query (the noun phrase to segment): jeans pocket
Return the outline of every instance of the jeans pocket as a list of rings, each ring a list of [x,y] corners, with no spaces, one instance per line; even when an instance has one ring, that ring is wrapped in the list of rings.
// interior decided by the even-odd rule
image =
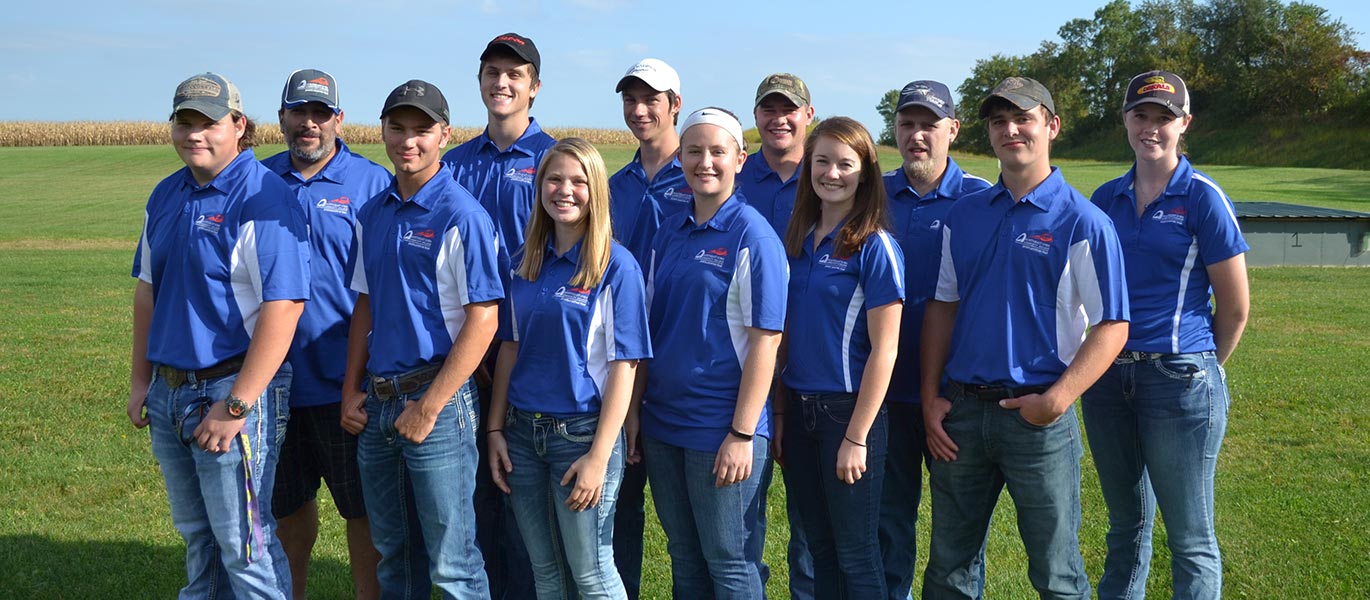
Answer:
[[[593,444],[599,421],[598,415],[581,416],[559,419],[556,430],[558,435],[569,442],[580,444]]]
[[[856,399],[854,395],[849,396],[822,400],[818,403],[818,407],[822,414],[835,423],[845,425],[850,423],[856,404]]]
[[[1023,415],[1021,410],[1014,409],[1013,412],[1020,423],[1026,427],[1035,430],[1044,430],[1049,429],[1058,424],[1069,415],[1073,415],[1073,411],[1069,410],[1048,424],[1042,425],[1037,424],[1030,421]]]
[[[1174,354],[1164,355],[1156,359],[1153,364],[1159,373],[1174,380],[1187,381],[1202,379],[1206,376],[1206,368],[1202,353],[1188,353],[1184,354]]]

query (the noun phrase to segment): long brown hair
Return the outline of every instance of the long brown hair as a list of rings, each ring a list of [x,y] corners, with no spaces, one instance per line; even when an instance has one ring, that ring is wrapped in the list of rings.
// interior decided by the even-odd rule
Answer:
[[[554,224],[543,205],[543,184],[547,171],[546,167],[553,156],[560,154],[575,160],[586,172],[589,196],[586,232],[582,239],[577,271],[569,283],[583,289],[592,289],[601,282],[609,261],[612,240],[607,169],[601,156],[594,146],[584,139],[572,137],[559,140],[546,154],[539,165],[535,181],[535,199],[533,213],[516,274],[528,281],[534,281],[539,277],[548,244],[554,236]]]
[[[814,189],[812,181],[812,156],[818,140],[825,136],[849,147],[857,154],[860,161],[861,179],[856,190],[851,213],[835,239],[835,253],[839,256],[850,256],[856,253],[870,236],[887,227],[887,199],[875,146],[869,132],[859,122],[847,117],[832,117],[822,120],[809,135],[806,143],[793,213],[784,238],[787,253],[792,257],[800,257],[805,239],[818,221],[821,214],[821,202]]]

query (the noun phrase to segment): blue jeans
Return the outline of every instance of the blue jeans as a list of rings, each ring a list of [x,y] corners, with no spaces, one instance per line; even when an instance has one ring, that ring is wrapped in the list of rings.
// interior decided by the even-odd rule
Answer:
[[[237,374],[216,379],[198,380],[192,375],[185,384],[171,389],[159,375],[154,375],[145,401],[151,423],[151,444],[165,481],[173,524],[186,542],[187,585],[180,591],[180,598],[289,598],[291,587],[289,572],[269,514],[280,424],[277,408],[287,405],[292,370],[283,365],[246,416],[242,432],[247,435],[251,453],[250,473],[256,494],[255,502],[249,502],[240,440],[235,439],[232,450],[224,453],[205,452],[194,443],[192,433],[201,421],[201,413],[192,409],[204,399],[219,401],[228,396]],[[262,520],[262,540],[255,539],[248,511],[253,510]]]
[[[640,461],[636,464],[625,464],[614,516],[614,530],[613,549],[615,563],[629,600],[638,600],[640,592],[645,521],[645,490],[647,477],[645,461]]]
[[[504,433],[513,469],[508,475],[509,499],[531,561],[536,592],[539,599],[588,598],[625,599],[626,593],[614,563],[613,550],[613,515],[623,468],[623,438],[620,432],[607,466],[601,500],[595,507],[577,513],[564,505],[575,484],[561,485],[562,478],[571,465],[590,451],[599,421],[598,413],[562,418],[511,409],[504,425]]]
[[[759,563],[748,550],[747,541],[761,525],[759,488],[761,473],[768,456],[768,440],[760,435],[754,438],[751,477],[737,484],[716,488],[713,467],[717,453],[687,449],[667,444],[643,435],[649,479],[657,514],[668,540],[667,550],[671,558],[673,597],[695,600],[765,599]]]
[[[474,491],[477,454],[475,443],[477,414],[474,381],[468,380],[442,409],[430,434],[418,445],[399,436],[393,424],[407,403],[419,400],[428,386],[391,400],[382,400],[372,392],[366,400],[368,422],[358,441],[358,463],[373,542],[382,557],[377,570],[383,598],[429,598],[435,584],[444,598],[489,598],[489,589],[481,554],[477,546],[471,500]]]
[[[1230,400],[1224,374],[1213,352],[1162,355],[1126,352],[1083,397],[1084,420],[1109,515],[1108,550],[1098,589],[1100,598],[1144,599],[1152,551],[1152,533],[1157,505],[1164,516],[1171,557],[1174,599],[1220,598],[1223,568],[1214,526],[1214,481],[1217,459],[1225,431]],[[1153,468],[1164,476],[1150,477]]]
[[[880,516],[879,529],[880,544],[888,598],[892,600],[906,600],[911,598],[911,589],[915,576],[917,549],[916,527],[922,492],[923,465],[931,460],[927,450],[921,403],[887,402],[889,434]]]
[[[787,546],[787,562],[789,569],[789,595],[791,600],[814,600],[814,569],[812,557],[796,504],[789,500],[787,491],[786,514],[790,534]],[[762,472],[759,491],[761,506],[759,511],[762,516],[761,526],[753,531],[748,541],[750,551],[759,565],[763,586],[767,585],[770,577],[769,565],[764,562],[764,551],[767,523],[769,490],[771,485],[775,468],[775,461],[768,458]]]
[[[866,473],[851,486],[836,476],[837,455],[856,405],[856,396],[850,393],[794,395],[788,405],[782,442],[786,466],[784,473],[789,501],[797,506],[814,564],[814,594],[816,598],[880,599],[887,596],[878,532],[888,433],[887,410],[882,406],[864,442],[867,446]]]
[[[981,400],[950,381],[946,396],[953,404],[942,425],[959,450],[955,461],[934,460],[929,466],[932,507],[932,527],[929,558],[924,580],[923,599],[980,598],[983,588],[983,552],[994,508],[1006,484],[1017,510],[1018,529],[1028,557],[1028,578],[1042,599],[1089,598],[1090,589],[1078,543],[1080,521],[1080,462],[1083,452],[1077,417],[1071,410],[1046,427],[1028,423],[1016,409],[1003,409],[994,401]]]

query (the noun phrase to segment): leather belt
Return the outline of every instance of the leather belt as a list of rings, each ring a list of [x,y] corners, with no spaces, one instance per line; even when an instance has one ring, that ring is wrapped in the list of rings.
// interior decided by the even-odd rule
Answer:
[[[1122,350],[1114,362],[1118,364],[1122,364],[1138,362],[1143,362],[1149,360],[1156,360],[1166,355],[1164,353],[1146,352],[1138,351]]]
[[[156,370],[158,375],[172,388],[177,388],[189,382],[192,377],[197,381],[203,381],[223,377],[234,374],[241,370],[245,359],[245,355],[239,355],[207,368],[196,370],[183,370],[165,365],[158,365]]]
[[[1041,385],[1012,388],[1007,386],[995,385],[982,385],[966,384],[952,381],[954,385],[960,386],[965,395],[973,396],[982,401],[997,401],[1005,399],[1014,398],[1032,394],[1041,394],[1048,390],[1050,386]]]
[[[437,365],[428,365],[398,376],[389,378],[373,376],[371,381],[373,390],[377,397],[383,400],[390,400],[395,399],[402,395],[414,393],[434,380],[441,367]]]

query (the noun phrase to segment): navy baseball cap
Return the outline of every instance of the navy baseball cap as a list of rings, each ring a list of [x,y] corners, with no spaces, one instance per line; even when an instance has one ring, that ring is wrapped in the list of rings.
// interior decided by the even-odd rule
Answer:
[[[179,84],[175,91],[171,116],[181,110],[194,110],[216,121],[220,120],[234,111],[243,113],[241,97],[238,88],[223,76],[212,72],[192,76]]]
[[[921,106],[931,111],[940,118],[955,118],[955,106],[948,87],[942,83],[930,80],[918,80],[909,83],[901,90],[898,100],[896,113],[912,106]]]
[[[1178,75],[1166,71],[1154,70],[1135,76],[1128,85],[1124,102],[1123,112],[1129,111],[1141,104],[1148,103],[1157,103],[1167,108],[1177,117],[1184,117],[1190,113],[1190,99],[1186,84]]]
[[[1000,82],[981,103],[979,109],[979,118],[988,116],[989,102],[994,98],[1001,98],[1022,110],[1027,111],[1040,105],[1045,107],[1052,114],[1056,113],[1052,96],[1043,84],[1033,79],[1024,77],[1008,77]]]
[[[313,69],[301,69],[292,73],[288,79],[282,93],[281,109],[294,108],[310,102],[319,102],[327,106],[336,114],[340,113],[337,87],[335,79],[325,71]]]
[[[439,88],[425,81],[414,79],[398,86],[393,90],[386,99],[380,116],[383,118],[393,110],[402,107],[412,107],[420,110],[436,121],[446,124],[450,124],[450,114],[448,104]]]
[[[507,50],[526,62],[531,63],[535,72],[540,74],[540,54],[534,42],[529,38],[510,32],[498,36],[489,42],[480,56],[480,61],[486,61],[493,52],[500,50]]]

